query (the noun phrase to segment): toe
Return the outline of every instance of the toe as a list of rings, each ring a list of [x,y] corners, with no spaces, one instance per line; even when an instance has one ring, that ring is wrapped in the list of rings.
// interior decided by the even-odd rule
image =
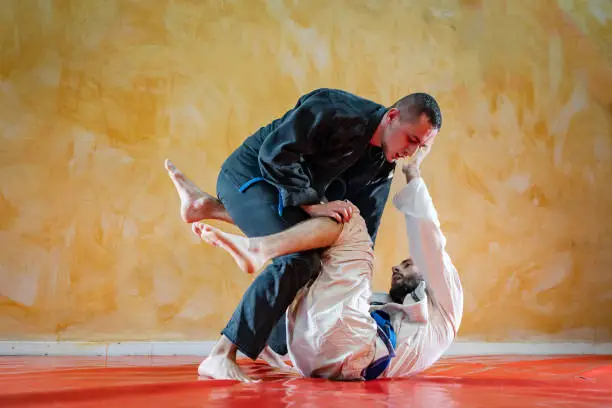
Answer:
[[[202,233],[202,229],[201,224],[196,222],[196,223],[193,224],[192,227],[193,232],[200,237],[201,237]]]
[[[204,233],[212,239],[216,241],[219,241],[219,234],[217,230],[213,228],[207,228],[209,229],[205,229],[203,233]]]

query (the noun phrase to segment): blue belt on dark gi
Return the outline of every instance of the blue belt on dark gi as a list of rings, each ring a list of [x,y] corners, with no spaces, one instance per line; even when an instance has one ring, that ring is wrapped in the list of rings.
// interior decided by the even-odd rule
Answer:
[[[252,179],[251,179],[240,186],[239,191],[242,192],[246,191],[249,187],[256,183],[261,182],[267,182],[269,181],[262,177],[256,177]],[[279,189],[279,197],[278,212],[279,216],[282,216],[283,211],[284,207],[283,206],[283,196],[281,191]]]

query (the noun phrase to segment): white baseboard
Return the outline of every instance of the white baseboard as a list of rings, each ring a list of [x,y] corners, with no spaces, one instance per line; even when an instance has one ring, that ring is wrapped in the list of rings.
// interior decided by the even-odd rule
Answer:
[[[40,356],[44,355],[55,356],[158,356],[187,355],[205,356],[209,354],[215,343],[214,341],[190,342],[114,342],[107,343],[63,341],[59,342],[48,341],[0,341],[0,355],[27,355]]]
[[[12,341],[0,341],[0,355],[9,356],[23,355],[40,356],[132,356],[136,355],[145,356],[162,356],[183,355],[206,356],[211,351],[214,341],[190,342],[117,342],[109,343],[79,342]],[[597,344],[569,342],[565,343],[558,342],[544,343],[502,343],[470,342],[456,341],[444,355],[449,356],[476,355],[612,355],[612,343],[601,343]]]
[[[592,343],[570,342],[537,342],[533,343],[525,342],[492,343],[486,342],[470,342],[456,341],[444,355],[450,356],[473,355],[612,355],[612,343]]]

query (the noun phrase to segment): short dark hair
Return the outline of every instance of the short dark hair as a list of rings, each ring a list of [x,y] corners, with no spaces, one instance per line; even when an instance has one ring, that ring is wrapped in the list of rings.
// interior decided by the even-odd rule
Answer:
[[[425,113],[434,128],[440,130],[442,123],[442,115],[438,103],[434,97],[426,93],[413,93],[398,100],[392,107],[400,110],[400,118],[410,120],[420,117],[421,114]]]

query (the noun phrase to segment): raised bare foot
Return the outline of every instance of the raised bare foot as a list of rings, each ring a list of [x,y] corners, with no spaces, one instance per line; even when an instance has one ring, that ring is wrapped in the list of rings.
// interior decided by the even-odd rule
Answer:
[[[181,202],[181,206],[180,213],[181,217],[185,222],[190,223],[205,219],[214,218],[215,212],[225,211],[223,205],[214,197],[201,190],[179,170],[173,164],[170,160],[165,160],[165,167],[179,195]]]
[[[245,374],[244,374],[236,362],[227,356],[221,355],[214,355],[205,359],[198,367],[198,373],[201,377],[211,379],[221,379],[236,380],[244,382],[258,382]]]
[[[195,222],[192,227],[193,232],[204,241],[214,246],[218,246],[230,254],[238,265],[243,271],[249,274],[259,272],[268,260],[258,249],[250,244],[250,240],[244,237],[232,234],[226,233],[218,229],[206,224],[199,222]]]

